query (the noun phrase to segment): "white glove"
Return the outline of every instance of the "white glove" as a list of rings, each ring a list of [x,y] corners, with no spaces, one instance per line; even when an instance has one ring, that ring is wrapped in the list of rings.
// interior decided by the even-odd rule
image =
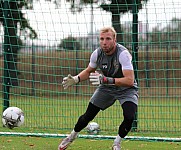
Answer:
[[[79,77],[77,76],[72,76],[69,74],[68,76],[63,78],[63,80],[62,84],[64,89],[66,89],[70,86],[77,84],[79,81]]]
[[[92,85],[98,85],[102,84],[107,85],[115,85],[115,79],[111,77],[106,77],[103,75],[97,72],[93,73],[90,73],[89,79],[91,83],[92,81]]]
[[[89,79],[91,83],[92,81],[92,85],[100,85],[101,84],[101,80],[103,79],[101,79],[103,75],[98,73],[99,72],[94,72],[96,73],[90,73]]]

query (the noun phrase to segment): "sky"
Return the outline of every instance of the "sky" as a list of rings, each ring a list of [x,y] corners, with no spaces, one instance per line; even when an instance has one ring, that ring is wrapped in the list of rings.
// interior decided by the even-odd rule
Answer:
[[[109,12],[104,11],[96,6],[94,6],[93,18],[91,18],[91,10],[89,5],[82,12],[73,14],[70,11],[70,5],[63,0],[61,5],[59,9],[55,9],[55,5],[49,2],[45,2],[44,0],[40,0],[39,2],[34,2],[34,10],[24,10],[25,16],[29,21],[31,26],[37,31],[38,35],[38,40],[32,41],[36,44],[51,45],[55,45],[60,42],[61,39],[66,37],[70,35],[75,36],[85,36],[92,31],[95,32],[104,26],[111,26],[111,16]],[[173,17],[181,18],[181,0],[149,0],[148,5],[143,4],[143,9],[139,11],[138,19],[143,25],[143,30],[145,30],[145,25],[148,21],[149,26],[149,30],[156,26],[164,27],[167,23],[168,24]],[[132,21],[132,14],[129,13],[121,16],[121,23],[124,24]],[[22,35],[23,37],[23,32]]]

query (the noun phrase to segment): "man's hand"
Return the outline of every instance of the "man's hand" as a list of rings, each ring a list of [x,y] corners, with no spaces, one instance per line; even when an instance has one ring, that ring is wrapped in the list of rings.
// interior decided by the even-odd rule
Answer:
[[[72,76],[69,74],[68,76],[63,78],[63,80],[62,84],[64,89],[66,89],[70,86],[77,84],[79,81],[79,77],[77,76]]]
[[[111,77],[106,77],[103,75],[97,72],[93,73],[90,73],[89,80],[90,78],[90,82],[92,82],[92,85],[98,85],[102,84],[109,85],[114,85],[115,83],[115,79]]]

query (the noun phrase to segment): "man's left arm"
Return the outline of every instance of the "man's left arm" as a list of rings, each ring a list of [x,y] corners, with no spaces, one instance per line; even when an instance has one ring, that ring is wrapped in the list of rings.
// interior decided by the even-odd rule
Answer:
[[[119,61],[122,67],[122,69],[123,77],[121,78],[116,78],[115,81],[115,85],[120,86],[128,87],[132,87],[134,84],[134,71],[132,63],[132,57],[128,50],[126,50],[122,52],[119,56]]]
[[[132,70],[123,70],[122,73],[123,71],[123,76],[125,77],[119,78],[115,78],[115,84],[116,86],[131,87],[134,85],[134,71]]]
[[[124,77],[118,78],[107,77],[97,72],[93,73],[90,73],[89,79],[90,77],[90,83],[91,81],[92,85],[98,85],[102,84],[107,85],[113,85],[125,87],[132,87],[134,83],[134,74],[133,70],[124,70],[123,73]]]

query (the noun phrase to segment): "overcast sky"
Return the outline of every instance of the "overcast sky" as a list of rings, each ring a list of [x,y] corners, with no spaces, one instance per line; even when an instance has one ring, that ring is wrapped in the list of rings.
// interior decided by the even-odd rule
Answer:
[[[92,27],[94,32],[98,30],[102,27],[111,25],[111,14],[98,8],[94,8],[94,14],[93,23],[91,23],[91,10],[89,6],[80,13],[77,13],[73,15],[70,11],[70,5],[67,3],[62,3],[60,9],[55,9],[55,5],[51,3],[45,2],[41,0],[38,2],[34,3],[34,10],[25,11],[26,16],[29,20],[32,27],[38,32],[38,36],[39,40],[33,41],[40,44],[49,44],[51,45],[58,42],[63,38],[69,35],[78,36],[85,36],[91,31]],[[155,25],[164,26],[174,17],[181,18],[181,0],[150,0],[139,13],[139,19],[144,25],[148,21],[150,31]],[[129,13],[121,16],[121,23],[132,21],[132,14]],[[64,1],[66,0],[62,0],[62,2]]]

